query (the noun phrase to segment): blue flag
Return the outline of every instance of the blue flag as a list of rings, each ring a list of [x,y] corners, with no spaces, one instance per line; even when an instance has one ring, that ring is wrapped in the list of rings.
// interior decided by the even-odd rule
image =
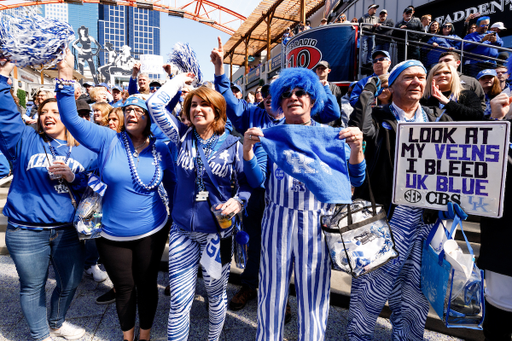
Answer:
[[[280,125],[262,130],[265,136],[261,138],[262,145],[272,161],[287,174],[300,181],[311,191],[320,202],[327,203],[351,203],[351,186],[348,171],[346,145],[338,136],[342,128],[336,128],[316,126],[290,125]]]

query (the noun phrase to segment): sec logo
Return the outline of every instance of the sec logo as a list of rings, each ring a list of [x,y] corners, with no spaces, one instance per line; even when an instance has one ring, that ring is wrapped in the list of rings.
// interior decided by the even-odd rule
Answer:
[[[406,191],[404,194],[404,199],[409,202],[412,203],[416,203],[420,201],[422,197],[420,192],[411,189],[411,190]]]
[[[309,46],[300,46],[288,52],[287,57],[287,67],[302,67],[306,68],[311,69],[319,63],[322,59],[322,54],[320,50],[315,47]]]

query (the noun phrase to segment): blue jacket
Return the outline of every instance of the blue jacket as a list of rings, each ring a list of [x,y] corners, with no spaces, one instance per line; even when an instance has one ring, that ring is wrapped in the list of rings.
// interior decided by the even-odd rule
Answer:
[[[196,156],[195,139],[193,129],[183,124],[166,109],[167,104],[179,89],[184,86],[183,78],[178,76],[162,86],[147,102],[150,113],[154,121],[178,148],[178,158],[176,166],[176,173],[177,179],[176,194],[172,212],[173,222],[183,230],[207,233],[217,233],[217,225],[211,212],[209,201],[196,201]],[[210,199],[211,205],[215,206],[221,202],[226,201],[222,198],[232,198],[231,180],[232,176],[236,178],[239,186],[237,196],[247,202],[250,196],[250,190],[243,172],[243,159],[242,146],[233,135],[223,136],[224,142],[220,142],[220,147],[210,156],[208,163],[219,187],[215,187],[206,171],[201,175]]]
[[[497,58],[499,53],[497,49],[490,46],[503,46],[503,40],[496,33],[496,42],[492,43],[488,41],[483,42],[486,46],[477,45],[468,43],[464,44],[464,50],[471,53],[494,58]],[[475,32],[469,34],[463,39],[477,42],[482,43],[481,41],[486,34],[490,33],[488,32],[481,34],[475,31]],[[477,63],[486,60],[476,60],[473,56],[469,57],[468,55],[467,60],[471,64]],[[491,60],[487,60],[487,62],[496,63],[496,62]]]
[[[442,35],[434,36],[429,39],[427,43],[431,45],[436,42],[440,47],[450,48],[451,47],[455,49],[460,49],[461,45],[461,41],[453,40],[449,38],[455,38],[460,39],[460,37],[454,34],[452,35],[444,36]],[[441,53],[449,51],[447,49],[443,49],[432,47],[428,47],[427,60],[426,64],[427,70],[431,66],[438,63]]]
[[[13,179],[3,214],[8,217],[11,224],[25,226],[54,227],[72,222],[74,215],[74,211],[66,185],[56,180],[50,180],[47,169],[48,165],[47,154],[50,161],[53,158],[47,142],[31,127],[25,125],[10,94],[10,87],[7,83],[7,77],[0,76],[0,150],[13,165]],[[75,174],[95,168],[96,154],[81,145],[72,148],[67,164]],[[55,140],[64,145],[58,148],[58,143],[52,141],[58,161],[64,161],[69,150],[65,141]],[[71,98],[75,106],[73,90],[71,86]]]
[[[102,222],[104,229],[102,236],[108,239],[124,238],[128,239],[150,233],[164,225],[168,217],[167,210],[156,189],[149,191],[134,186],[134,182],[128,162],[128,155],[121,134],[106,127],[102,127],[80,118],[77,113],[74,99],[72,86],[66,86],[62,89],[56,89],[58,103],[61,119],[71,133],[81,144],[98,154],[98,168],[103,169],[102,180],[108,186],[103,199],[103,215]],[[173,184],[174,172],[172,157],[167,145],[152,138],[149,145],[140,153],[137,170],[141,181],[145,184],[149,184],[155,172],[154,160],[151,148],[155,145],[159,164],[163,173],[162,180],[165,185]],[[106,155],[113,139],[119,139],[107,160]],[[134,152],[133,145],[128,137],[130,152]],[[167,192],[171,194],[175,191],[172,187],[166,187]]]
[[[239,133],[244,134],[246,130],[252,127],[265,128],[285,123],[284,117],[277,120],[272,117],[262,108],[257,105],[247,103],[245,100],[237,99],[233,94],[230,88],[230,82],[226,75],[214,76],[215,89],[224,96],[227,106],[226,114],[228,118]],[[341,115],[339,106],[335,97],[331,92],[327,84],[324,88],[326,92],[327,98],[324,109],[312,118],[318,122],[323,123],[327,123],[339,119]]]
[[[350,97],[349,101],[351,106],[355,108],[355,104],[358,102],[361,92],[363,91],[364,87],[369,79],[377,76],[374,72],[373,74],[362,79],[357,82],[352,91]]]

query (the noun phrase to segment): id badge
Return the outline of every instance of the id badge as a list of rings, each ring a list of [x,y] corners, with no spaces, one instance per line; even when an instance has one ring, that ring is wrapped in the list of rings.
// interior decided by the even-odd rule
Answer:
[[[207,191],[201,191],[197,194],[196,195],[196,201],[207,201],[209,194],[209,192]]]

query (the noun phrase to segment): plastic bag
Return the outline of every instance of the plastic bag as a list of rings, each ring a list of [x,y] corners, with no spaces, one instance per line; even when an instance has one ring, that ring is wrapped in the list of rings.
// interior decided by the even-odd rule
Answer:
[[[102,230],[102,226],[101,222],[102,218],[102,204],[103,196],[107,186],[99,180],[98,176],[91,175],[88,182],[88,186],[77,208],[74,219],[74,225],[78,233],[80,240],[91,239],[99,237]]]

